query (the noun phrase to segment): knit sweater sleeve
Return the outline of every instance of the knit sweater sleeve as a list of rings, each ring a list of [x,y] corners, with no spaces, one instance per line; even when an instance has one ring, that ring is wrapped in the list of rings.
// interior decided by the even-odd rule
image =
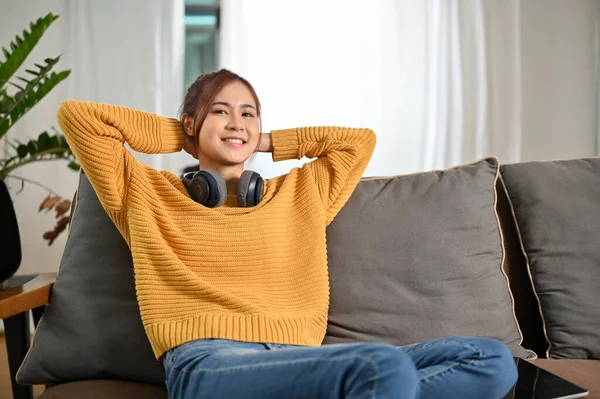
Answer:
[[[119,106],[90,102],[68,100],[61,105],[58,111],[59,124],[70,147],[96,191],[100,201],[108,213],[115,219],[123,211],[128,189],[128,185],[133,171],[141,165],[125,146],[126,142],[135,151],[151,154],[177,152],[182,149],[184,142],[184,134],[178,120]]]
[[[359,181],[370,160],[376,144],[376,135],[371,129],[335,127],[307,127],[292,129],[272,131],[273,153],[273,160],[278,161],[290,159],[300,159],[304,157],[318,158],[304,166],[313,175],[324,205],[327,225],[331,222],[349,198]]]

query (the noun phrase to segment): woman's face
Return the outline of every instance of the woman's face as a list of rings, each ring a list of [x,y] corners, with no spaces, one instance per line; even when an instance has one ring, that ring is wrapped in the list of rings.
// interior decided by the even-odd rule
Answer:
[[[260,132],[256,104],[250,91],[242,82],[234,81],[225,86],[215,98],[201,127],[199,135],[198,157],[200,162],[212,167],[242,165],[247,161],[257,148]]]

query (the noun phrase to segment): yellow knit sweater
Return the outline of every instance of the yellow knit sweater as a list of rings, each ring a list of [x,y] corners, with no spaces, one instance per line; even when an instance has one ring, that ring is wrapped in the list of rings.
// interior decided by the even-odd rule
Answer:
[[[69,144],[94,188],[103,206],[129,245],[133,258],[137,297],[145,330],[157,359],[170,349],[188,341],[209,338],[302,345],[320,345],[326,331],[329,295],[325,229],[348,199],[368,164],[376,143],[375,135],[371,130],[330,127],[314,127],[272,131],[273,160],[300,159],[304,156],[317,159],[266,182],[264,198],[259,205],[249,208],[230,206],[229,202],[219,208],[207,208],[191,200],[178,175],[165,171],[158,171],[137,161],[123,144],[127,142],[133,150],[150,154],[180,152],[183,146],[184,135],[179,121],[119,106],[70,100],[61,105],[57,117]]]

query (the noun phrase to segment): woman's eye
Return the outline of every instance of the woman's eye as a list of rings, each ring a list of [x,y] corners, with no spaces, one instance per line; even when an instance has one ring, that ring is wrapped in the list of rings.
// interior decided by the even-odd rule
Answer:
[[[226,111],[221,109],[216,109],[218,110],[213,111],[213,113],[218,114],[226,114]]]
[[[245,117],[251,117],[251,118],[255,116],[251,113],[243,113],[245,114],[241,114]]]

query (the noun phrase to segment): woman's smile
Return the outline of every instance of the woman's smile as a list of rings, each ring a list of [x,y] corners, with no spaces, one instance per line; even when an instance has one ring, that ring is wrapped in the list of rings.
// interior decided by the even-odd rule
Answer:
[[[220,140],[227,145],[227,146],[235,148],[239,148],[243,147],[246,143],[244,140],[238,137],[227,137]]]

